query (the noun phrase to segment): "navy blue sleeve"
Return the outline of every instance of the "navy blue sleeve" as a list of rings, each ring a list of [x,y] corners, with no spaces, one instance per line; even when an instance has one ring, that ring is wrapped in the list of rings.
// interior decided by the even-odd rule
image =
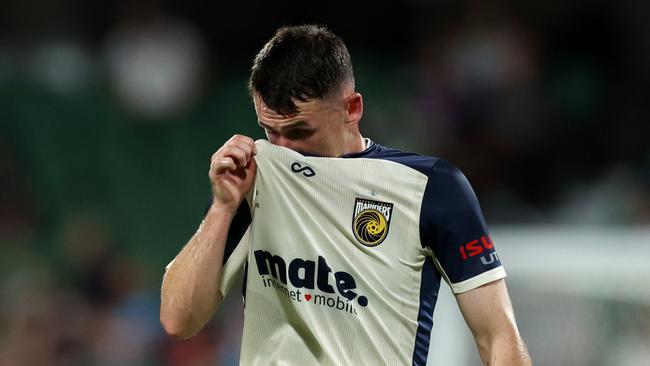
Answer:
[[[494,248],[476,196],[468,181],[461,171],[449,163],[443,160],[438,160],[433,166],[429,177],[422,204],[420,220],[421,239],[423,244],[431,249],[450,282],[455,284],[464,281],[501,265]]]
[[[230,226],[225,246],[223,263],[225,264],[236,248],[252,221],[250,209],[246,200],[243,200],[236,213]],[[209,210],[212,204],[212,197],[204,213],[204,217]]]

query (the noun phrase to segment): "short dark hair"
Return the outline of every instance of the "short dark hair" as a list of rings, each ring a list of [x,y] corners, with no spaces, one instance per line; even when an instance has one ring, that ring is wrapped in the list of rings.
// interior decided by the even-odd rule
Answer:
[[[340,86],[345,80],[354,80],[352,65],[349,53],[343,41],[336,35],[322,26],[312,25],[281,27],[255,57],[252,68],[248,86],[251,96],[255,92],[259,93],[266,105],[275,111],[283,115],[291,115],[297,113],[297,108],[292,98],[302,101],[312,98],[323,98]]]

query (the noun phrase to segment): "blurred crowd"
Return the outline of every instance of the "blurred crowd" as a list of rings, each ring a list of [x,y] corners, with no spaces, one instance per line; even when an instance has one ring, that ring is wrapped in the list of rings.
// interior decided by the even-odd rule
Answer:
[[[158,288],[145,278],[152,275],[143,271],[143,266],[117,250],[110,229],[102,218],[94,213],[84,212],[65,217],[56,239],[61,252],[45,255],[34,251],[34,247],[19,245],[3,245],[1,301],[0,364],[21,366],[60,365],[236,365],[238,358],[240,326],[242,321],[240,299],[234,297],[222,305],[222,311],[200,334],[188,341],[174,340],[165,335],[158,321],[159,296]]]
[[[355,64],[358,88],[365,97],[364,132],[379,143],[443,157],[463,169],[474,187],[490,224],[647,225],[650,221],[650,113],[647,95],[650,82],[650,34],[641,1],[548,2],[406,2],[401,6],[365,1],[351,5],[350,14],[335,14],[320,5],[306,9],[254,2],[260,11],[250,12],[248,4],[232,4],[232,9],[189,3],[154,1],[86,4],[78,1],[62,0],[46,4],[34,1],[6,1],[0,5],[0,246],[3,254],[0,260],[0,365],[237,365],[242,300],[234,293],[212,323],[191,341],[173,341],[164,335],[158,321],[158,290],[163,269],[127,248],[133,243],[170,261],[195,228],[203,206],[192,203],[184,208],[135,202],[121,211],[103,210],[101,198],[90,203],[73,193],[48,202],[49,191],[38,186],[44,174],[63,186],[77,183],[60,171],[77,170],[75,178],[92,174],[80,168],[51,165],[47,158],[25,162],[33,149],[47,149],[49,136],[33,141],[26,137],[23,117],[37,111],[48,118],[29,127],[36,137],[41,129],[64,129],[66,124],[48,103],[67,106],[67,115],[82,114],[97,118],[83,122],[91,127],[100,121],[116,126],[98,132],[130,130],[153,141],[152,155],[202,146],[192,163],[176,157],[179,169],[197,169],[189,179],[182,170],[171,174],[164,196],[175,196],[174,182],[191,180],[209,192],[202,162],[234,131],[254,129],[244,83],[252,57],[279,25],[309,22],[325,23],[346,41]],[[120,212],[132,211],[155,216],[161,206],[190,218],[177,227],[166,225],[174,234],[174,241],[142,240],[160,228],[153,219],[137,229],[146,233],[133,240],[119,223]],[[74,152],[79,155],[99,155],[118,166],[133,164],[130,158],[115,158],[122,132],[114,132],[116,140],[104,147],[87,135],[71,137],[86,141],[95,149]],[[219,132],[208,141],[172,140],[165,136],[197,136],[207,129]],[[361,26],[357,15],[372,6],[378,13]],[[137,166],[128,171],[134,182],[150,173]],[[86,101],[97,97],[103,109],[88,111]],[[230,96],[244,102],[239,110],[230,104]],[[165,135],[155,128],[176,123]],[[215,122],[227,127],[205,127]]]
[[[490,217],[507,223],[642,224],[650,221],[650,146],[645,139],[650,133],[647,95],[650,71],[647,47],[650,43],[647,28],[643,35],[635,33],[644,27],[634,2],[619,6],[605,2],[590,3],[588,8],[577,2],[568,2],[559,7],[543,4],[531,4],[529,12],[540,11],[524,20],[515,16],[503,6],[477,2],[477,6],[466,14],[460,23],[454,23],[449,32],[437,29],[425,35],[419,45],[418,76],[422,91],[418,96],[424,112],[423,127],[430,130],[436,152],[449,158],[468,172]]]

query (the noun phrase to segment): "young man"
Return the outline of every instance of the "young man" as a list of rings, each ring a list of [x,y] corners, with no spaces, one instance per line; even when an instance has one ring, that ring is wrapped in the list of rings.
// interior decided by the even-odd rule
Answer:
[[[268,141],[256,141],[236,134],[212,156],[209,174],[214,198],[197,232],[167,268],[162,287],[161,321],[166,331],[174,337],[187,338],[197,333],[211,318],[239,272],[244,272],[245,320],[241,354],[241,364],[426,365],[433,311],[442,278],[451,286],[466,321],[475,338],[481,358],[486,365],[530,365],[530,359],[518,331],[503,278],[506,274],[495,252],[474,193],[462,173],[446,161],[386,148],[360,136],[359,124],[363,111],[362,96],[356,92],[351,61],[346,47],[338,37],[317,25],[281,28],[256,56],[249,83],[260,126],[265,130]]]

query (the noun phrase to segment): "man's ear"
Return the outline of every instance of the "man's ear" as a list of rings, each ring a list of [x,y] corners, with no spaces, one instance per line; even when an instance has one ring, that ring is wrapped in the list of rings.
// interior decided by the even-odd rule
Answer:
[[[360,93],[355,92],[346,98],[346,104],[347,120],[348,124],[357,125],[359,122],[363,114],[363,99]]]

